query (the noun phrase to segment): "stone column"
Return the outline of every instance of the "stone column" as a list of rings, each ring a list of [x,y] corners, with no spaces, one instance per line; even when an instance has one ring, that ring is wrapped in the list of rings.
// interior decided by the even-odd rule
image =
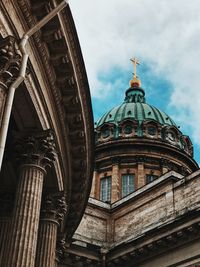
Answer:
[[[2,262],[2,258],[6,250],[6,245],[8,241],[8,236],[10,231],[11,219],[12,209],[13,211],[14,194],[7,189],[5,188],[3,189],[2,187],[2,191],[0,193],[0,215],[1,213],[0,222],[0,263]]]
[[[20,170],[13,215],[9,240],[7,250],[2,267],[4,266],[15,267],[34,267],[35,261],[38,230],[40,211],[42,191],[44,176],[46,172],[45,168],[51,165],[52,161],[55,159],[54,146],[52,135],[48,130],[39,134],[32,135],[31,137],[24,137],[17,141],[15,147],[16,157],[20,160],[19,168]]]
[[[2,121],[2,117],[3,115],[6,98],[7,92],[10,85],[16,78],[19,72],[19,68],[21,60],[21,56],[18,53],[15,47],[15,38],[12,36],[8,36],[4,39],[0,37],[0,124]]]
[[[113,161],[112,170],[112,184],[111,188],[112,192],[111,197],[111,203],[115,202],[115,201],[119,200],[120,193],[119,190],[119,159],[117,158],[116,160],[116,158],[111,161]]]
[[[62,192],[58,194],[50,194],[46,196],[43,201],[41,212],[41,216],[39,228],[38,240],[36,258],[36,262],[35,267],[55,267],[56,261],[56,251],[57,231],[59,226],[61,226],[62,222],[67,211],[65,196]]]

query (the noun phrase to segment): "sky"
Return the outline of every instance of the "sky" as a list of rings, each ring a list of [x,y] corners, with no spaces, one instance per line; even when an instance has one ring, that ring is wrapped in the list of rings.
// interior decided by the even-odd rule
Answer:
[[[195,158],[200,164],[200,121],[199,117],[200,111],[200,66],[200,0],[171,0],[85,0],[71,0],[70,5],[75,23],[84,59],[91,92],[95,122],[107,111],[113,107],[122,103],[126,89],[129,87],[129,81],[132,77],[133,67],[129,59],[135,57],[139,59],[141,63],[137,70],[142,86],[145,90],[147,102],[152,105],[166,112],[177,124],[183,133],[190,136],[194,145]]]

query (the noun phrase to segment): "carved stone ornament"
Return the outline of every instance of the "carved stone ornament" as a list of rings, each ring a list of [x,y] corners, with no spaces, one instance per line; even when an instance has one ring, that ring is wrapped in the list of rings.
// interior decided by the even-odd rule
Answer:
[[[47,220],[53,220],[59,224],[61,224],[67,211],[66,196],[64,192],[60,192],[58,193],[54,193],[45,195],[45,196],[43,199],[41,211],[41,218]]]
[[[16,141],[14,143],[14,154],[17,161],[21,164],[33,164],[41,167],[45,169],[47,167],[51,167],[53,163],[54,160],[55,162],[56,154],[55,145],[53,133],[51,130],[45,130],[47,131],[38,132],[30,134],[23,134],[22,136],[18,137]]]
[[[15,37],[11,36],[7,36],[6,38],[0,38],[0,84],[5,87],[7,87],[15,80],[19,73],[20,66],[21,60],[21,56],[17,50],[16,47],[16,41]]]
[[[64,256],[66,248],[67,248],[67,245],[65,241],[65,237],[64,239],[63,236],[58,236],[57,240],[56,251],[56,258],[58,262],[63,262],[61,261],[65,259],[63,258],[66,256]]]

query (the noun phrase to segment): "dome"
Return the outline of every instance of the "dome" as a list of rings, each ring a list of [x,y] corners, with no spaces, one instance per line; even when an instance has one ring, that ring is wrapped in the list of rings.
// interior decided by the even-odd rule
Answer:
[[[96,143],[103,143],[114,140],[125,139],[134,139],[140,138],[151,139],[151,141],[158,141],[169,145],[169,144],[183,151],[192,156],[193,154],[193,147],[190,138],[187,136],[183,135],[179,128],[175,123],[166,113],[155,107],[146,103],[144,90],[141,88],[139,83],[134,83],[134,86],[132,86],[126,91],[125,96],[124,102],[120,105],[113,108],[109,111],[104,114],[99,120],[96,125],[95,133],[96,139]]]
[[[118,106],[113,108],[109,111],[104,114],[100,119],[97,124],[97,128],[98,127],[106,123],[112,123],[116,125],[119,125],[122,121],[126,120],[130,120],[137,121],[139,126],[140,125],[145,121],[153,121],[158,123],[161,125],[165,125],[177,127],[174,121],[164,112],[163,112],[157,108],[146,103],[145,98],[145,93],[143,89],[139,87],[130,87],[126,92],[124,103]]]
[[[173,126],[177,127],[174,121],[164,112],[163,112],[155,107],[145,103],[135,102],[129,103],[125,103],[113,108],[109,111],[104,114],[100,119],[97,124],[97,128],[105,123],[113,123],[117,125],[122,121],[125,120],[134,120],[139,122],[140,125],[144,121],[154,121],[160,123],[158,124]]]

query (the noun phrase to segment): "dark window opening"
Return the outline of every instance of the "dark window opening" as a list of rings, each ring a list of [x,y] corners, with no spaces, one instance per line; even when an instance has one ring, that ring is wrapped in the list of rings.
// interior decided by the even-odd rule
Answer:
[[[105,177],[100,180],[100,200],[105,202],[110,203],[111,199],[111,177],[109,176],[110,177]]]
[[[124,197],[129,194],[133,192],[135,190],[134,185],[134,181],[135,175],[133,174],[124,174],[126,175],[122,175],[122,197]]]
[[[152,182],[158,178],[158,176],[156,175],[151,174],[147,174],[146,177],[146,184],[150,183],[151,182]]]

